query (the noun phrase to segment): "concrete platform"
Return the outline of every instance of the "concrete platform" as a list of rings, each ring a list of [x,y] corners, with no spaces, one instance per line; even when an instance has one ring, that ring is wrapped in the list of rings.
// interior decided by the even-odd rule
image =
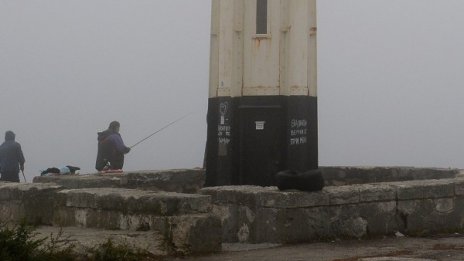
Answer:
[[[185,193],[197,193],[203,186],[205,179],[205,171],[202,169],[179,169],[175,170],[143,171],[135,171],[113,174],[100,174],[98,173],[86,175],[70,175],[42,176],[34,177],[33,183],[54,183],[68,189],[91,188],[124,188],[145,190],[174,192]]]
[[[184,193],[197,193],[203,186],[205,179],[205,169],[181,169],[177,170],[143,171],[134,171],[115,174],[100,174],[98,173],[86,175],[66,175],[34,177],[33,183],[55,183],[69,189],[110,187],[119,188],[126,188],[157,191],[166,191]],[[336,186],[375,183],[415,180],[440,179],[447,179],[454,178],[459,174],[459,170],[455,169],[421,168],[403,167],[320,167],[327,186]]]
[[[190,194],[160,191],[195,191],[200,189],[204,176],[202,170],[149,171],[110,175],[39,177],[34,181],[45,183],[22,184],[0,183],[0,222],[18,222],[25,218],[32,224],[81,229],[102,229],[110,231],[141,232],[154,233],[163,239],[165,253],[172,254],[185,254],[212,253],[221,250],[221,243],[272,244],[288,244],[341,239],[362,239],[383,236],[390,236],[398,232],[412,236],[434,235],[445,232],[458,232],[464,229],[464,175],[457,170],[402,168],[323,168],[327,184],[350,184],[328,186],[319,192],[280,191],[275,187],[235,186],[204,188],[197,194]]]

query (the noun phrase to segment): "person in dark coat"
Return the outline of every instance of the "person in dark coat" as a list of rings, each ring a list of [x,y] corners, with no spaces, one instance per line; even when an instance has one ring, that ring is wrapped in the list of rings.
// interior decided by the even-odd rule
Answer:
[[[118,170],[123,168],[124,162],[124,155],[130,152],[130,148],[125,145],[119,132],[120,127],[120,123],[116,121],[112,121],[107,130],[98,133],[98,150],[97,155],[96,164],[95,168],[99,171],[108,170]]]
[[[0,147],[0,172],[1,176],[0,180],[5,181],[16,182],[20,182],[19,177],[19,170],[24,171],[24,167],[25,159],[21,147],[19,143],[15,141],[15,134],[11,131],[7,131],[5,134],[5,141]]]

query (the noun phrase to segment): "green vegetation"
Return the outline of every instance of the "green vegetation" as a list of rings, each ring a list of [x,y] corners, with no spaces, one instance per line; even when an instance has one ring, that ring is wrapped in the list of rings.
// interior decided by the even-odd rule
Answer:
[[[48,243],[46,238],[36,238],[37,234],[35,233],[33,228],[23,224],[11,227],[6,225],[0,225],[0,260],[11,261],[15,260],[34,261],[43,261],[48,260],[52,261],[57,260],[75,260],[71,253],[72,252],[73,245],[64,246],[60,243],[57,237],[51,237]]]
[[[93,261],[114,261],[123,260],[128,261],[151,260],[155,260],[153,256],[150,256],[149,252],[139,250],[135,250],[135,251],[126,245],[116,245],[113,241],[109,240],[105,243],[100,245],[99,247],[95,248],[90,251],[91,255],[88,258]]]
[[[24,223],[16,226],[0,225],[0,260],[5,261],[70,261],[74,260],[103,261],[126,261],[139,260],[143,261],[160,260],[145,251],[137,249],[133,249],[126,245],[120,244],[116,244],[111,240],[87,250],[86,254],[79,254],[74,251],[75,247],[71,242],[69,238],[64,238],[62,232],[55,236],[53,234],[49,237],[39,238],[33,227],[28,226]]]

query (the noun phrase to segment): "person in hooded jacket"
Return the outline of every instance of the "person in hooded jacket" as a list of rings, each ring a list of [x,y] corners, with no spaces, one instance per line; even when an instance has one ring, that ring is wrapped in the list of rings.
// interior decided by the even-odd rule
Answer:
[[[124,155],[130,152],[130,148],[125,145],[119,132],[120,127],[120,123],[116,121],[112,121],[107,130],[98,133],[98,150],[97,155],[96,164],[95,168],[99,171],[108,170],[119,170],[123,168],[124,162]]]
[[[5,141],[0,147],[0,172],[1,176],[0,180],[5,181],[16,182],[20,182],[19,177],[19,170],[24,171],[24,167],[25,159],[21,147],[19,143],[15,141],[15,134],[11,131],[7,131],[5,134]]]

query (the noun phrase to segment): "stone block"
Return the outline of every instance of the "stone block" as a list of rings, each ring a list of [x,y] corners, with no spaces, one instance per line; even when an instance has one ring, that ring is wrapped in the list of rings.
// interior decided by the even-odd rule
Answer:
[[[211,214],[219,218],[221,222],[222,230],[222,242],[239,242],[237,235],[238,231],[237,225],[238,219],[238,208],[240,207],[234,204],[228,205],[213,205],[212,208]]]
[[[460,198],[441,198],[439,199],[405,200],[407,201],[398,201],[398,215],[403,220],[405,228],[405,233],[413,235],[428,235],[434,233],[438,233],[458,231],[462,230],[462,217],[464,214],[464,199]]]
[[[140,214],[147,213],[153,215],[172,215],[192,213],[204,213],[210,211],[210,197],[203,195],[183,194],[171,192],[155,192],[114,188],[100,188],[96,189],[89,189],[67,190],[59,192],[58,200],[62,201],[64,196],[66,199],[66,207],[85,208],[118,211],[124,213],[135,213]]]
[[[280,191],[277,190],[273,191],[264,191],[257,194],[257,206],[261,207],[272,208],[303,208],[319,206],[328,206],[330,201],[329,198],[330,194],[324,191],[318,192],[294,192]]]
[[[236,202],[235,196],[237,192],[235,188],[239,188],[235,186],[219,186],[217,187],[207,187],[200,190],[200,194],[207,195],[211,196],[212,203],[217,204],[235,204]]]
[[[33,182],[36,183],[54,183],[68,189],[93,188],[113,188],[121,187],[121,179],[122,175],[113,176],[101,175],[58,175],[54,176],[38,176],[34,177]]]
[[[52,226],[65,227],[69,227],[73,226],[80,227],[85,227],[85,224],[81,225],[77,225],[79,224],[78,220],[82,220],[82,218],[79,218],[79,214],[77,212],[76,214],[76,209],[63,207],[59,206],[61,207],[56,207],[53,214],[52,225],[51,223]]]
[[[455,188],[455,195],[459,197],[464,196],[464,177],[459,177],[454,180]]]
[[[197,193],[202,188],[205,181],[205,169],[174,169],[176,170],[152,171],[148,171],[128,172],[121,177],[121,186],[127,188],[150,190],[158,190],[183,193]]]
[[[254,221],[251,223],[249,219],[240,219],[238,225],[239,223],[239,238],[241,243],[251,243],[255,244],[264,242],[275,243],[279,243],[283,241],[281,236],[282,232],[279,227],[280,221],[284,215],[285,209],[264,208],[256,209]]]
[[[379,235],[390,234],[399,230],[396,213],[396,201],[389,202],[377,202],[361,204],[353,204],[298,208],[264,208],[250,209],[243,206],[238,206],[235,213],[232,214],[233,218],[223,219],[223,227],[228,227],[229,231],[227,238],[224,238],[224,242],[259,243],[295,243],[312,241],[321,239],[340,238],[361,238],[368,235]],[[231,205],[227,210],[233,209]]]
[[[318,232],[323,234],[325,238],[347,238],[351,239],[353,238],[360,239],[364,237],[368,234],[367,227],[368,227],[368,223],[365,217],[360,215],[359,205],[348,204],[346,205],[331,206],[329,210],[326,214],[328,218],[324,222],[325,231]]]
[[[363,217],[367,222],[367,234],[370,236],[376,236],[389,235],[394,233],[397,231],[403,231],[404,227],[402,223],[398,218],[397,213],[397,204],[394,200],[392,201],[378,202],[364,203],[359,205],[355,211],[359,213],[359,217]]]
[[[170,253],[177,255],[185,255],[206,253],[217,252],[221,251],[222,241],[222,229],[220,220],[212,215],[190,215],[186,216],[178,216],[168,217],[167,221],[169,229],[169,236],[166,240],[170,246]]]
[[[55,184],[38,184],[24,183],[20,183],[0,182],[0,201],[14,200],[21,199],[25,197],[32,198],[40,194],[45,193],[51,193],[59,190],[62,187]]]
[[[166,217],[139,215],[125,215],[112,211],[101,211],[91,209],[87,210],[77,210],[73,213],[81,218],[77,217],[73,226],[77,226],[85,228],[96,228],[108,230],[143,231],[155,231],[163,236],[162,244],[169,254],[180,255],[185,255],[216,252],[221,250],[222,238],[222,233],[221,222],[217,217],[207,214],[174,216]]]
[[[116,243],[125,244],[140,249],[144,249],[155,255],[163,256],[170,255],[191,255],[217,252],[221,250],[221,223],[216,217],[206,214],[199,215],[178,216],[170,217],[154,217],[150,220],[152,227],[150,230],[136,231],[106,230],[84,227],[77,228],[69,227],[63,227],[64,236],[69,236],[77,245],[77,250],[84,251],[86,247],[91,247],[100,243],[104,243],[109,239]],[[39,228],[37,232],[49,236],[50,231],[59,231],[55,225],[55,229],[49,228]]]
[[[397,196],[398,200],[424,199],[429,199],[447,197],[453,197],[455,194],[455,187],[454,180],[445,179],[443,180],[434,180],[414,181],[410,181],[399,183],[390,183],[397,188]]]
[[[402,181],[415,180],[442,179],[447,179],[454,178],[459,174],[459,170],[455,169],[425,168],[401,167],[320,167],[327,186],[337,186],[359,184]]]
[[[358,209],[352,205],[346,205],[344,206],[332,206],[289,209],[259,209],[257,212],[257,222],[251,227],[250,236],[247,243],[296,243],[307,242],[337,238],[361,238],[367,235],[368,231],[368,221],[360,216]]]
[[[325,186],[324,191],[328,193],[329,197],[329,201],[330,205],[356,204],[360,202],[360,186],[358,185],[354,185],[352,186],[336,186],[326,187]]]
[[[54,184],[35,184],[13,183],[0,183],[0,206],[2,209],[2,219],[19,222],[24,220],[25,221],[32,224],[49,224],[52,222],[53,212],[53,202],[55,193],[61,188]]]
[[[367,227],[368,229],[368,221],[361,217],[352,217],[354,218],[343,219],[345,220],[340,220],[336,223],[337,227],[336,228],[332,228],[333,231],[337,231],[337,232],[334,236],[338,234],[340,237],[345,238],[353,238],[360,239],[366,236],[367,236],[368,232]]]
[[[213,203],[216,204],[232,204],[245,205],[251,207],[256,206],[257,202],[257,197],[260,193],[269,192],[274,192],[278,189],[275,187],[270,187],[248,186],[225,186],[223,187],[212,187],[204,188],[199,192],[204,195],[210,195]]]
[[[366,184],[359,186],[360,198],[360,202],[378,202],[391,201],[395,201],[396,199],[397,192],[395,187],[391,185],[387,184],[379,183],[375,183],[377,184]]]
[[[75,209],[74,213],[76,217],[76,225],[79,226],[89,228],[101,228],[109,230],[120,230],[124,226],[128,226],[122,223],[127,220],[128,216],[130,217],[132,215],[124,215],[117,211],[113,211],[94,209]],[[130,229],[134,231],[138,229]]]
[[[204,169],[180,169],[176,170],[150,171],[134,171],[115,174],[69,175],[44,176],[35,177],[33,183],[56,183],[68,189],[95,188],[125,188],[156,191],[163,191],[183,193],[197,193],[203,186],[205,178]]]
[[[2,201],[0,204],[0,223],[15,223],[25,218],[25,210],[20,200],[12,200],[8,201]]]

